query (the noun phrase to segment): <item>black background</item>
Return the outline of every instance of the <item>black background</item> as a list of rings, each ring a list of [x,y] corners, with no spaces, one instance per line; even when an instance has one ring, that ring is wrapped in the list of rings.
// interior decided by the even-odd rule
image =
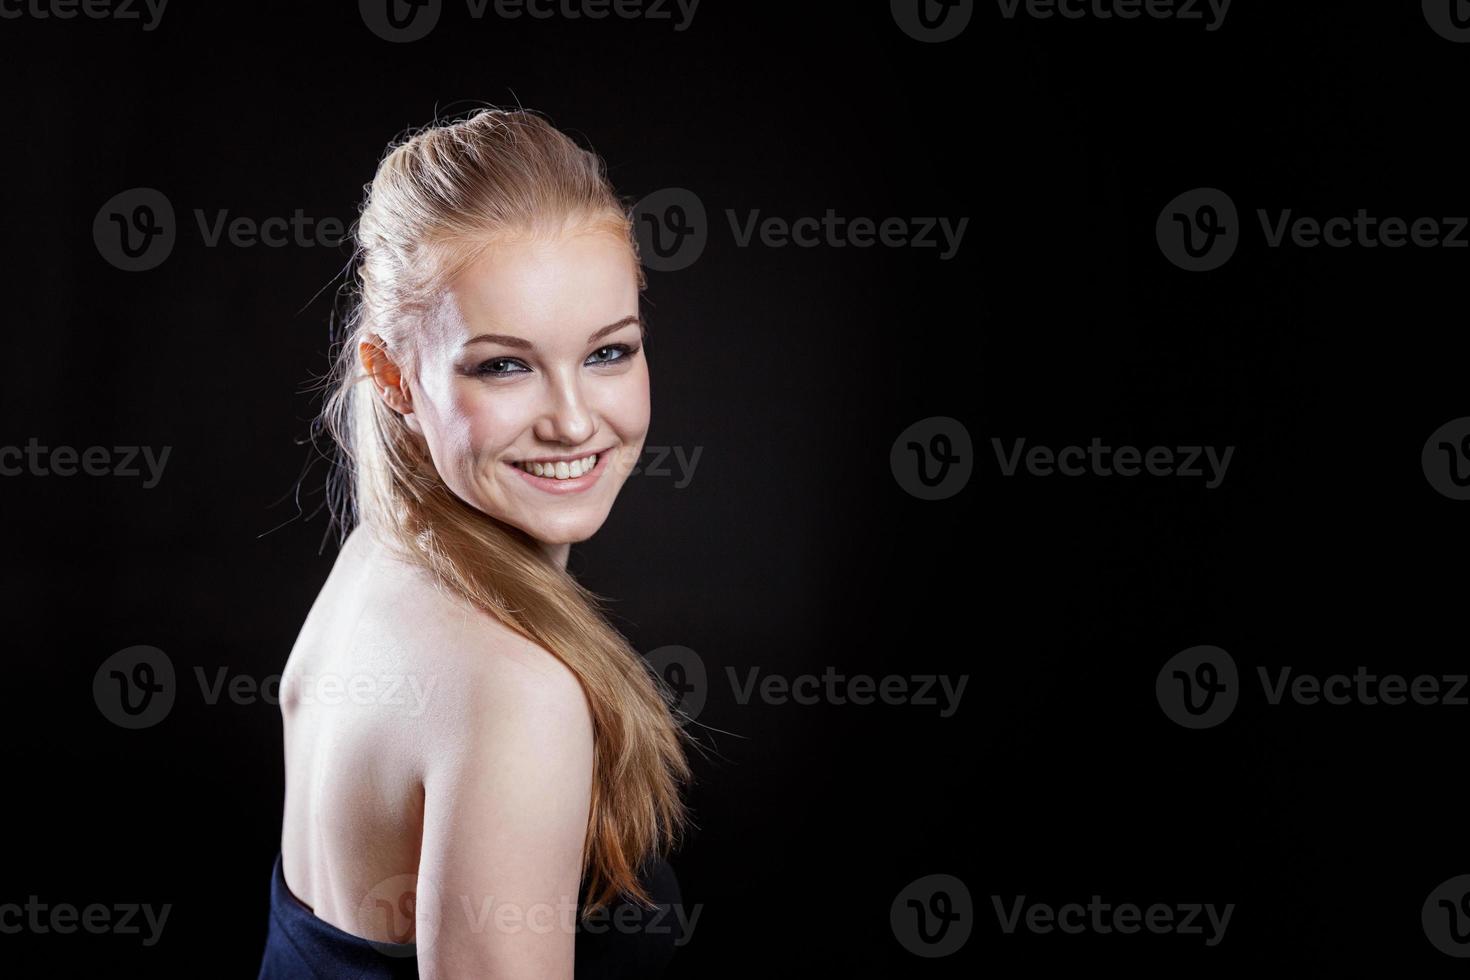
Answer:
[[[1464,250],[1267,247],[1254,212],[1447,218],[1466,213],[1463,100],[1470,50],[1431,31],[1418,5],[1235,3],[1219,31],[1195,21],[1005,18],[987,2],[957,39],[925,45],[899,29],[887,4],[702,3],[686,31],[667,20],[475,20],[451,2],[430,38],[392,45],[370,33],[353,3],[173,3],[154,30],[118,20],[1,19],[7,445],[172,447],[163,479],[5,477],[8,701],[0,741],[9,791],[0,902],[173,904],[157,946],[126,935],[0,935],[0,958],[51,975],[255,975],[284,788],[276,706],[204,702],[193,671],[264,680],[279,670],[330,563],[317,465],[303,479],[313,378],[327,367],[327,313],[347,248],[205,246],[193,213],[351,219],[385,144],[403,129],[485,102],[537,109],[603,155],[621,194],[694,189],[711,214],[710,245],[691,268],[649,276],[654,445],[703,450],[693,481],[632,477],[605,527],[570,562],[643,652],[674,643],[697,650],[711,676],[691,805],[699,828],[674,860],[686,903],[704,906],[675,976],[972,975],[977,967],[1096,962],[1209,970],[1272,963],[1452,970],[1421,929],[1420,906],[1439,883],[1470,870],[1459,825],[1466,707],[1267,705],[1256,672],[1463,672],[1465,506],[1433,491],[1419,463],[1426,437],[1465,408]],[[990,440],[1084,446],[1095,435],[1111,445],[1237,447],[1221,487],[1182,477],[1001,477]],[[1223,943],[1199,936],[1004,934],[991,901],[1084,902],[1236,904]],[[945,719],[933,705],[739,704],[725,673],[819,674],[830,665],[845,674],[969,676],[958,712]],[[724,214],[819,218],[830,208],[846,218],[970,218],[956,258],[932,248],[738,247]],[[1159,710],[1154,677],[1175,652],[1207,642],[1231,652],[1245,680],[1239,708],[1218,728],[1188,732]],[[1241,212],[1243,243],[1222,269],[1190,274],[1164,260],[1153,223],[1170,198],[1201,185],[1227,191]],[[166,650],[179,674],[178,702],[160,725],[128,732],[106,721],[91,697],[92,674],[111,653],[139,643]],[[164,191],[179,216],[179,242],[158,269],[127,274],[102,259],[92,220],[110,196],[139,185]],[[923,502],[898,486],[888,452],[905,427],[935,415],[959,419],[974,440],[975,475],[957,496]],[[909,953],[890,929],[890,904],[911,880],[943,872],[969,887],[972,936],[958,953],[934,960]]]

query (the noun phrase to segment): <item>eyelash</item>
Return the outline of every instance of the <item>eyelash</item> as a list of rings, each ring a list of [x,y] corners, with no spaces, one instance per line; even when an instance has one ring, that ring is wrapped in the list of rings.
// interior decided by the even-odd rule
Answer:
[[[524,367],[524,363],[515,358],[505,357],[497,357],[481,363],[475,370],[476,375],[494,378],[504,378],[529,371],[504,370],[500,371],[490,370],[488,366],[496,364],[519,364]],[[628,360],[640,350],[641,346],[632,346],[625,344],[615,344],[605,346],[594,351],[594,355],[609,351],[619,351],[619,357],[596,361],[592,366],[602,366],[621,363]]]

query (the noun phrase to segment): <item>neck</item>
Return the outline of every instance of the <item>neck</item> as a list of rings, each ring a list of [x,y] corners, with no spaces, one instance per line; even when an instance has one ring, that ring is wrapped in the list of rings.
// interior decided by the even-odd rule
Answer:
[[[571,543],[549,544],[541,543],[542,551],[556,567],[565,570],[568,561]]]

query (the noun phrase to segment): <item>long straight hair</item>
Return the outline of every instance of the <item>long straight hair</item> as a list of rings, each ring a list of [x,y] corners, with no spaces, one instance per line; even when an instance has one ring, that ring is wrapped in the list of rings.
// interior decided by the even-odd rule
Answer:
[[[638,878],[645,861],[674,845],[688,818],[679,791],[691,774],[684,751],[685,732],[673,717],[672,696],[649,666],[607,619],[601,599],[548,559],[531,537],[466,503],[444,485],[421,438],[365,382],[357,349],[365,341],[381,344],[400,367],[416,365],[417,341],[446,295],[446,285],[495,238],[582,227],[612,232],[628,241],[640,291],[646,286],[629,207],[611,188],[604,163],[532,111],[489,109],[419,130],[388,148],[366,193],[356,228],[355,270],[320,423],[336,443],[336,463],[328,488],[328,504],[343,535],[359,523],[370,525],[394,549],[431,571],[442,585],[557,656],[577,675],[588,699],[596,738],[591,805],[583,852],[584,917],[621,894],[652,904]]]

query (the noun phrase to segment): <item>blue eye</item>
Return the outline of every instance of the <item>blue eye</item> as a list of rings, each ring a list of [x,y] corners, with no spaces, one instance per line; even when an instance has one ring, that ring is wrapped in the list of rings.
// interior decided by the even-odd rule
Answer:
[[[517,373],[523,373],[529,370],[523,363],[515,359],[502,357],[488,360],[479,365],[476,370],[477,374],[495,377],[502,377]],[[519,369],[504,366],[506,365],[518,365]]]
[[[523,362],[515,358],[507,357],[497,357],[481,362],[472,372],[478,376],[493,378],[504,378],[521,373],[530,373],[531,369]],[[586,364],[590,366],[603,366],[615,364],[628,360],[638,352],[639,348],[624,344],[613,344],[599,349],[589,356]]]
[[[609,364],[628,359],[638,350],[625,344],[614,344],[601,348],[590,357],[588,363],[593,364]],[[616,356],[606,357],[599,356],[611,352]]]

